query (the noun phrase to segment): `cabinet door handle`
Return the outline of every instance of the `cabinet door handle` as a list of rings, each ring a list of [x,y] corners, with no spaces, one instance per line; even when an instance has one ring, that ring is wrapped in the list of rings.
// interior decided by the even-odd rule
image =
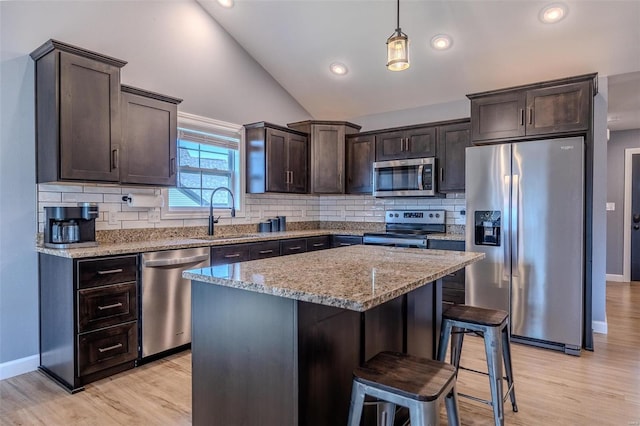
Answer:
[[[105,270],[101,270],[97,271],[97,274],[100,275],[105,275],[119,273],[123,272],[123,270],[122,268],[118,268],[118,269]]]
[[[523,108],[521,108],[520,111],[520,125],[523,126],[524,126],[525,122],[525,112]]]
[[[444,168],[441,167],[440,170],[440,181],[443,182],[444,182]]]
[[[410,150],[410,138],[408,137],[406,138],[405,139],[405,149],[408,153]]]
[[[98,348],[98,350],[101,354],[102,353],[116,349],[120,348],[123,346],[122,343],[118,343],[118,344],[104,348]]]
[[[352,244],[348,243],[339,243],[340,246],[349,246]]]
[[[239,252],[234,254],[230,254],[224,255],[224,258],[235,258],[240,256]]]
[[[122,307],[123,305],[121,302],[113,304],[104,306],[99,306],[97,307],[100,311],[113,308]]]
[[[170,159],[170,174],[171,176],[175,174],[176,174],[176,161],[175,157]]]
[[[303,247],[299,246],[294,246],[296,247],[291,247],[288,249],[292,251],[299,250]]]
[[[315,243],[314,242],[313,247],[321,247],[325,245],[325,243]]]
[[[264,254],[273,253],[273,250],[261,250],[260,249],[259,254]]]
[[[112,150],[112,169],[117,169],[119,166],[119,148],[118,150],[117,148]]]
[[[529,111],[529,119],[528,124],[531,125],[533,124],[533,117],[534,111],[533,113],[533,108],[530,108]]]
[[[290,182],[288,183],[292,184],[295,182],[293,182],[294,180],[294,172],[292,171],[290,171]]]

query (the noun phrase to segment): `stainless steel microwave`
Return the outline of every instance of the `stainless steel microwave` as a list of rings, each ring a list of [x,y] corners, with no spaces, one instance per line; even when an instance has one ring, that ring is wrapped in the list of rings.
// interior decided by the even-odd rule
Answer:
[[[377,197],[396,196],[436,196],[436,180],[435,176],[436,164],[436,159],[432,157],[425,158],[387,161],[373,163],[373,196]]]

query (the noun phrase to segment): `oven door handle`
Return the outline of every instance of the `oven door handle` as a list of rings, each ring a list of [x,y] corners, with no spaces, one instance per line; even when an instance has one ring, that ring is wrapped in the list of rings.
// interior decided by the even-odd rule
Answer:
[[[424,181],[423,176],[424,170],[424,166],[422,163],[418,168],[418,189],[420,190],[424,190]]]

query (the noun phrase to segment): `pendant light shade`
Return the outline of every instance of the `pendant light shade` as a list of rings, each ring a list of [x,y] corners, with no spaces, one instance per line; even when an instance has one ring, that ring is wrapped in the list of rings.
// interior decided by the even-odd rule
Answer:
[[[409,68],[409,43],[408,36],[402,32],[399,23],[399,0],[397,0],[397,27],[395,31],[387,40],[387,68],[392,71],[401,71]]]

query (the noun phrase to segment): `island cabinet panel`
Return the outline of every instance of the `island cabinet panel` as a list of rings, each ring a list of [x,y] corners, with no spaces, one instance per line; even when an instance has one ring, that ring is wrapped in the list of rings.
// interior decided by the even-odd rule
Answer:
[[[471,101],[471,136],[474,143],[487,143],[549,135],[554,135],[588,131],[591,127],[593,112],[593,96],[597,93],[596,74],[578,76],[488,92],[466,95]]]
[[[122,146],[120,182],[125,183],[165,186],[175,186],[177,173],[176,167],[177,145],[177,106],[182,100],[123,85],[121,89],[122,133]]]
[[[444,193],[451,192],[464,192],[465,188],[465,164],[466,148],[471,146],[470,129],[470,122],[441,126],[438,131],[438,153],[437,157],[438,161],[438,192]]]
[[[192,281],[192,367],[193,371],[192,388],[192,425],[298,425],[297,370],[297,350],[295,345],[297,333],[297,304],[295,300]]]
[[[193,425],[237,424],[273,426],[292,425],[318,426],[346,424],[348,419],[353,370],[379,351],[392,350],[430,358],[435,356],[441,313],[441,283],[428,284],[363,312],[296,300],[192,280],[193,327],[192,352],[193,380]],[[375,425],[375,407],[367,407],[363,416],[365,425]]]
[[[84,385],[134,367],[138,356],[138,332],[137,255],[129,255],[90,259],[71,259],[40,253],[39,259],[40,327],[40,369],[72,392],[82,390]]]
[[[432,157],[436,155],[436,143],[437,129],[433,126],[419,126],[421,127],[404,128],[388,132],[384,132],[376,134],[376,161],[381,161],[401,159]]]
[[[246,124],[246,184],[248,193],[280,192],[285,193],[308,193],[308,134],[265,122]]]
[[[373,189],[373,163],[375,160],[375,135],[372,134],[363,136],[357,135],[351,135],[346,138],[346,183],[345,192],[351,194],[371,194]]]
[[[120,126],[120,69],[126,62],[53,40],[50,40],[30,54],[36,63],[36,116],[37,182],[74,181],[119,182],[118,158],[121,137]]]
[[[361,342],[360,313],[311,303],[298,302],[298,355],[299,425],[311,426],[338,425],[346,425],[348,417],[353,369],[360,364],[360,348],[354,342]],[[330,411],[325,407],[333,407]]]

